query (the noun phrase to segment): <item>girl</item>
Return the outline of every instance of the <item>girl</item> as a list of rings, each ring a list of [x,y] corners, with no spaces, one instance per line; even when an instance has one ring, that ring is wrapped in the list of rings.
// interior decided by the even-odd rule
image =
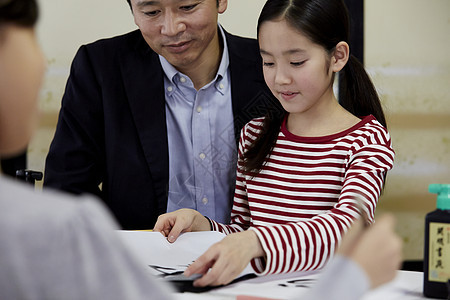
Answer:
[[[340,0],[267,0],[258,21],[258,36],[265,80],[271,91],[287,112],[282,116],[272,115],[253,120],[244,127],[241,133],[235,194],[230,225],[219,224],[192,210],[181,210],[161,216],[153,229],[161,232],[173,243],[182,231],[217,230],[230,234],[219,243],[214,245],[185,271],[186,276],[195,273],[205,274],[194,283],[199,286],[226,284],[238,275],[250,261],[257,274],[281,273],[321,268],[334,252],[341,236],[358,216],[360,208],[372,223],[375,209],[387,172],[393,165],[394,153],[379,99],[371,82],[363,67],[350,53],[348,42],[349,20],[345,4]],[[334,76],[339,72],[344,82],[345,96],[338,101],[333,92]]]

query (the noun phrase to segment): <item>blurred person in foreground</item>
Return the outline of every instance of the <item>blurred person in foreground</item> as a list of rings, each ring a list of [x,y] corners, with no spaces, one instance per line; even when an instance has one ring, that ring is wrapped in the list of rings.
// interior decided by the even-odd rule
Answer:
[[[37,193],[27,184],[0,176],[0,299],[168,299],[169,292],[146,272],[144,265],[139,265],[131,251],[122,243],[114,230],[117,226],[101,204],[90,197],[79,198],[57,193]],[[36,127],[38,116],[37,101],[45,66],[43,55],[37,42],[34,28],[38,17],[38,7],[35,0],[0,0],[0,157],[5,158],[24,151]]]

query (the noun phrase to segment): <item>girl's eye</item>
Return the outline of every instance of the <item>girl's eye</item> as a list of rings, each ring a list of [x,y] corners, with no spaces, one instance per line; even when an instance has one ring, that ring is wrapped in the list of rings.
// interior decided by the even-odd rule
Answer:
[[[302,61],[300,62],[291,62],[290,64],[294,66],[299,66],[303,65],[306,61]]]
[[[263,66],[268,67],[270,67],[274,65],[274,63],[264,62],[263,61]]]

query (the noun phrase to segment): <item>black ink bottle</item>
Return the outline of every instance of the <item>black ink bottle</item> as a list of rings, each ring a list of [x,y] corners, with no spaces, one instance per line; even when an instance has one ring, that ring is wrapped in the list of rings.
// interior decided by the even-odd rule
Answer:
[[[424,296],[429,297],[443,299],[450,299],[449,291],[450,287],[450,184],[431,184],[429,187],[429,192],[437,194],[437,209],[427,214],[425,220],[424,265],[424,275],[423,292]]]

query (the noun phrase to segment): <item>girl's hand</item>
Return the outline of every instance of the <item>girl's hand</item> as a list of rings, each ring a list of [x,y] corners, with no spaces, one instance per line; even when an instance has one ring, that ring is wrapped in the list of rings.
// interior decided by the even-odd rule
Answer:
[[[247,230],[248,231],[230,234],[221,241],[211,246],[208,250],[186,269],[183,275],[188,276],[195,274],[204,274],[201,278],[194,281],[194,285],[199,287],[211,285],[215,286],[228,284],[239,275],[253,258],[263,256],[264,252],[255,231]]]
[[[153,231],[161,232],[171,243],[175,242],[179,235],[184,232],[199,231],[210,231],[210,226],[209,222],[205,217],[195,210],[191,209],[181,209],[176,211],[169,213],[164,214],[159,216],[155,225]]]

